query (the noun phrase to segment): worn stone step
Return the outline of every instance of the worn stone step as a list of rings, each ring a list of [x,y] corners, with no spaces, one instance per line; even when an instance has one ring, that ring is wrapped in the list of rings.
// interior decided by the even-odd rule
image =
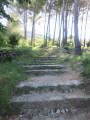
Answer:
[[[64,74],[63,76],[63,73],[61,77],[61,75],[55,75],[57,76],[53,75],[49,75],[39,76],[34,77],[36,76],[30,76],[28,79],[28,80],[21,82],[17,85],[18,88],[25,87],[32,87],[36,88],[41,87],[46,87],[53,86],[51,87],[63,86],[67,86],[65,87],[72,86],[78,86],[82,84],[83,84],[82,80],[76,79],[71,75],[70,77],[70,74]]]
[[[68,113],[68,111],[64,113],[64,114],[60,112],[59,114],[59,109],[55,112],[51,111],[53,110],[49,111],[48,109],[48,117],[46,114],[46,110],[45,113],[44,111],[45,115],[42,115],[40,112],[39,115],[34,115],[29,113],[31,113],[31,110],[28,110],[26,114],[19,115],[14,117],[14,116],[9,119],[10,120],[90,120],[90,111],[87,111],[89,112],[82,110],[84,111],[79,111],[78,109],[78,111],[74,109],[75,110],[71,110],[71,112],[69,111]],[[33,113],[35,112],[34,110]]]
[[[36,69],[34,70],[39,69],[60,69],[64,68],[64,65],[60,65],[50,64],[52,65],[48,64],[43,64],[41,65],[34,65],[24,66],[24,68],[29,69]]]
[[[19,96],[14,96],[11,100],[10,102],[17,105],[21,105],[25,108],[30,109],[36,109],[46,107],[48,109],[54,109],[59,107],[60,108],[76,108],[80,107],[78,108],[83,107],[81,108],[85,107],[89,107],[90,109],[90,95],[86,94],[85,91],[81,90],[76,90],[71,93],[67,93],[55,92],[56,91],[52,92],[44,93],[39,94],[41,93],[36,93],[25,95],[26,94]]]
[[[47,56],[49,57],[37,57],[34,59],[38,60],[36,59],[41,60],[56,60],[58,58],[56,57],[51,57]]]
[[[51,74],[55,74],[53,75],[57,74],[61,74],[65,72],[65,70],[64,69],[58,70],[60,69],[45,69],[43,70],[26,70],[26,74],[30,75],[31,74],[36,75],[40,75]]]
[[[54,114],[50,116],[45,116],[41,115],[32,117],[32,120],[90,120],[90,112],[82,112],[78,113],[73,115],[73,114],[68,115],[68,114],[63,115],[61,114],[56,114],[52,113]],[[30,120],[28,118],[28,116],[26,120]]]

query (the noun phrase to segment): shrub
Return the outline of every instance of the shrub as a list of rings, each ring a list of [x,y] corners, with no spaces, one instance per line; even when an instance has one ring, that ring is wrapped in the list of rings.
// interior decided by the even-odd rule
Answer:
[[[87,44],[87,47],[90,47],[90,40]]]
[[[3,43],[5,38],[4,37],[3,33],[1,31],[0,34],[0,47]]]
[[[68,46],[64,46],[64,49],[68,51],[69,49],[69,47]]]
[[[83,69],[82,75],[87,78],[90,78],[90,58],[88,57],[82,61]]]
[[[10,46],[11,44],[13,48],[14,47],[17,45],[18,45],[20,39],[20,35],[16,33],[14,33],[10,35],[9,38],[10,41],[9,42]]]

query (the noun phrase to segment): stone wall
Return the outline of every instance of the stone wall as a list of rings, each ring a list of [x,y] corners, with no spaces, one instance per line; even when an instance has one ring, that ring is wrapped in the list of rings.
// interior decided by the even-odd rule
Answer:
[[[18,54],[20,53],[18,53],[14,51],[2,50],[0,52],[0,62],[8,61],[12,61],[13,58],[20,55]]]

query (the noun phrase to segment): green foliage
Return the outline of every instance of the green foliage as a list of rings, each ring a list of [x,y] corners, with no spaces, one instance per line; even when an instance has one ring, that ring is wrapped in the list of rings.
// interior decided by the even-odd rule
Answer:
[[[5,33],[7,29],[6,28],[3,24],[0,23],[0,32]]]
[[[5,38],[4,39],[4,35],[1,31],[0,34],[0,46],[3,45]]]
[[[7,49],[13,52],[17,52],[19,55],[19,56],[15,58],[15,56],[11,62],[8,62],[0,63],[0,110],[4,108],[6,108],[10,106],[10,103],[9,102],[12,95],[14,95],[15,90],[16,92],[16,87],[15,87],[18,82],[25,80],[27,80],[27,76],[25,74],[25,68],[21,67],[24,65],[36,64],[36,61],[33,59],[31,58],[34,58],[37,54],[38,56],[39,52],[38,50],[34,50],[30,47],[26,48],[21,48]],[[19,64],[22,64],[22,66],[19,66]]]
[[[0,0],[0,20],[3,16],[4,17],[8,19],[12,19],[11,18],[6,12],[4,8],[4,6],[8,6],[9,5],[9,1],[7,0]],[[9,0],[11,1],[13,0]]]
[[[31,0],[16,0],[21,4],[23,4],[25,2],[29,3],[30,4],[31,4]]]
[[[90,47],[90,39],[87,43],[87,47]]]
[[[82,61],[83,68],[82,75],[86,78],[90,78],[90,55]]]
[[[20,35],[16,33],[14,33],[9,36],[10,43],[9,41],[10,45],[12,45],[12,47],[16,47],[14,46],[18,45],[20,39]]]
[[[69,46],[64,46],[64,50],[65,48],[68,52],[69,49]]]

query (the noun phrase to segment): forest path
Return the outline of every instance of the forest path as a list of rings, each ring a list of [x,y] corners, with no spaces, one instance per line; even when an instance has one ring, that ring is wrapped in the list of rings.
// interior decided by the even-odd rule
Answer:
[[[8,119],[11,120],[90,120],[90,96],[85,90],[83,87],[82,76],[81,78],[79,70],[72,70],[72,69],[69,63],[61,65],[62,64],[56,64],[55,61],[59,60],[59,58],[55,56],[50,55],[49,57],[38,57],[35,59],[39,61],[38,64],[33,65],[23,66],[26,70],[26,74],[29,76],[27,81],[22,82],[17,85],[17,91],[15,96],[11,99],[11,103],[12,103],[16,106],[20,107],[20,111],[21,110],[18,116],[14,116]]]

